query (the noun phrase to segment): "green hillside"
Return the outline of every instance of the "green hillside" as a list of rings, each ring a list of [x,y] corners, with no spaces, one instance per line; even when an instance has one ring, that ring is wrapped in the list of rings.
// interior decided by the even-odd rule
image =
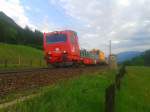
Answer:
[[[4,13],[0,11],[0,42],[6,43],[13,44],[25,45],[33,47],[40,49],[42,48],[42,46],[43,34],[39,31],[37,30],[33,31],[27,26],[24,28],[23,28],[16,24],[14,20],[9,17]]]
[[[25,67],[34,67],[45,66],[43,53],[42,51],[31,47],[20,45],[16,45],[6,44],[0,43],[0,69],[5,68],[6,65],[5,64],[7,61],[7,66],[8,68]]]
[[[125,61],[124,64],[128,65],[137,66],[145,66],[143,65],[148,66],[150,66],[150,50],[148,50],[144,52],[139,56],[135,57],[130,60]]]

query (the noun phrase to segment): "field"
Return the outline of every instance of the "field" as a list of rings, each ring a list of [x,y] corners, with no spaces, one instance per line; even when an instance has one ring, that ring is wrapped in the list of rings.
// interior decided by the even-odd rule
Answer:
[[[46,87],[42,88],[40,92],[40,96],[35,97],[27,100],[23,102],[19,102],[15,105],[1,110],[3,112],[19,112],[17,111],[24,112],[77,112],[104,112],[105,102],[105,90],[114,80],[116,72],[107,70],[108,71],[98,71],[95,73],[91,74],[91,73],[83,75],[73,78],[69,80],[64,80],[60,81],[56,84]],[[121,90],[116,92],[116,108],[115,106],[116,112],[149,112],[150,110],[150,82],[149,84],[150,78],[150,68],[148,67],[137,67],[131,66],[133,67],[127,67],[127,72],[124,77],[123,77],[121,86]]]
[[[35,67],[45,66],[44,58],[43,53],[42,51],[34,48],[21,45],[16,45],[6,44],[0,43],[0,69],[11,69],[16,68]]]
[[[127,67],[127,73],[124,78],[122,83],[121,92],[120,90],[117,94],[116,106],[117,112],[150,112],[150,67]]]
[[[100,72],[102,71],[91,74],[88,74],[84,75],[71,79],[67,81],[62,81],[57,84],[44,89],[43,90],[41,95],[35,98],[29,100],[22,103],[18,103],[18,104],[12,107],[6,109],[1,111],[7,112],[9,111],[14,112],[18,111],[23,112],[69,112],[84,112],[82,111],[91,112],[95,112],[104,111],[104,102],[105,88],[114,80],[114,76],[115,72],[113,71],[108,71]]]

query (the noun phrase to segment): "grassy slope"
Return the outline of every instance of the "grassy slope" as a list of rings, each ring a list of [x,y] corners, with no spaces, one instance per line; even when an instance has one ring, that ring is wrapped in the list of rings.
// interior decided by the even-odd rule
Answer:
[[[24,112],[84,112],[82,111],[89,112],[100,112],[104,111],[104,99],[105,89],[114,79],[114,72],[104,72],[102,73],[98,72],[94,75],[84,75],[72,80],[66,81],[61,82],[56,85],[55,85],[44,90],[42,95],[41,96],[25,102],[17,104],[17,105],[5,110],[2,111],[5,112],[9,111],[13,112],[19,111]]]
[[[33,60],[33,66],[37,66],[36,65],[38,66],[40,62],[41,59],[43,64],[44,63],[43,54],[43,52],[34,48],[26,46],[19,45],[15,45],[5,44],[0,43],[0,62],[3,63],[4,63],[4,60],[8,60],[9,65],[10,65],[11,67],[13,62],[13,65],[17,65],[19,62],[19,56],[21,60],[21,65],[23,66],[27,65],[28,67],[30,64],[31,60]],[[3,66],[2,63],[0,68],[4,67]]]
[[[150,112],[150,67],[128,67],[128,71],[126,76],[125,76],[123,80],[123,84],[120,92],[118,92],[117,101],[117,112]]]

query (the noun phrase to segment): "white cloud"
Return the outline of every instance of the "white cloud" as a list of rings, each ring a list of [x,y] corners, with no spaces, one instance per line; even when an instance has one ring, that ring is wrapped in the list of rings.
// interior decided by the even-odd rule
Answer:
[[[104,51],[106,42],[111,39],[114,43],[113,47],[116,54],[117,52],[115,45],[116,46],[123,50],[127,50],[125,49],[131,50],[132,48],[131,47],[136,48],[139,48],[136,50],[143,50],[143,48],[145,48],[150,45],[150,30],[149,32],[150,26],[149,22],[150,20],[150,1],[148,0],[95,0],[91,0],[93,1],[85,0],[58,0],[56,4],[63,8],[68,16],[70,16],[76,19],[82,23],[84,25],[77,25],[79,26],[74,29],[79,33],[80,42],[82,47],[87,48],[91,48],[96,47],[102,49]],[[141,43],[140,47],[133,43],[137,41],[141,41],[142,43],[142,38],[147,40],[147,45],[143,44],[143,47]],[[135,40],[135,38],[137,39],[137,32],[141,32],[142,31],[145,30],[141,37],[138,37],[140,40]],[[122,42],[123,44],[124,42],[125,41],[126,46],[122,46]],[[131,46],[130,49],[127,45],[131,45]],[[126,41],[127,40],[133,40],[135,41]],[[119,53],[122,50],[118,50]]]
[[[28,6],[25,6],[25,9],[29,11],[32,9]]]
[[[0,11],[2,11],[7,15],[13,19],[14,19],[16,23],[23,27],[25,27],[27,24],[30,28],[34,29],[35,27],[35,26],[31,24],[28,17],[26,16],[24,7],[21,5],[20,0],[0,0]],[[26,5],[26,9],[30,10],[31,9],[27,6]]]
[[[2,11],[12,18],[20,25],[23,27],[26,25],[33,28],[37,28],[44,32],[52,31],[57,30],[70,29],[74,30],[78,33],[80,42],[82,48],[92,49],[93,48],[98,48],[104,51],[106,49],[108,41],[112,39],[112,46],[115,53],[125,50],[133,50],[131,49],[143,50],[150,46],[150,0],[91,0],[93,1],[85,0],[49,0],[50,4],[57,6],[55,7],[63,8],[63,10],[67,16],[73,18],[77,24],[76,25],[69,23],[66,25],[62,26],[58,24],[53,22],[49,21],[47,16],[43,16],[43,21],[35,25],[31,24],[31,22],[27,16],[26,13],[32,9],[28,6],[22,6],[20,0],[0,0],[0,10]],[[39,7],[34,10],[39,13],[42,9],[41,10]]]
[[[118,5],[125,6],[125,7],[130,5],[130,1],[128,0],[118,0]]]
[[[49,32],[61,30],[66,29],[66,28],[59,25],[57,25],[54,23],[50,21],[49,22],[48,16],[44,16],[43,21],[42,19],[41,23],[37,24],[38,29],[39,29],[43,32]]]

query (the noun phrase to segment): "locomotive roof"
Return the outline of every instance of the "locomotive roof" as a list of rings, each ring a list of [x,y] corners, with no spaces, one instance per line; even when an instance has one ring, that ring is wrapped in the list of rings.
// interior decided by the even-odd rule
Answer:
[[[46,33],[46,34],[58,32],[70,32],[77,33],[75,31],[71,30],[61,30],[59,31],[47,32]]]

